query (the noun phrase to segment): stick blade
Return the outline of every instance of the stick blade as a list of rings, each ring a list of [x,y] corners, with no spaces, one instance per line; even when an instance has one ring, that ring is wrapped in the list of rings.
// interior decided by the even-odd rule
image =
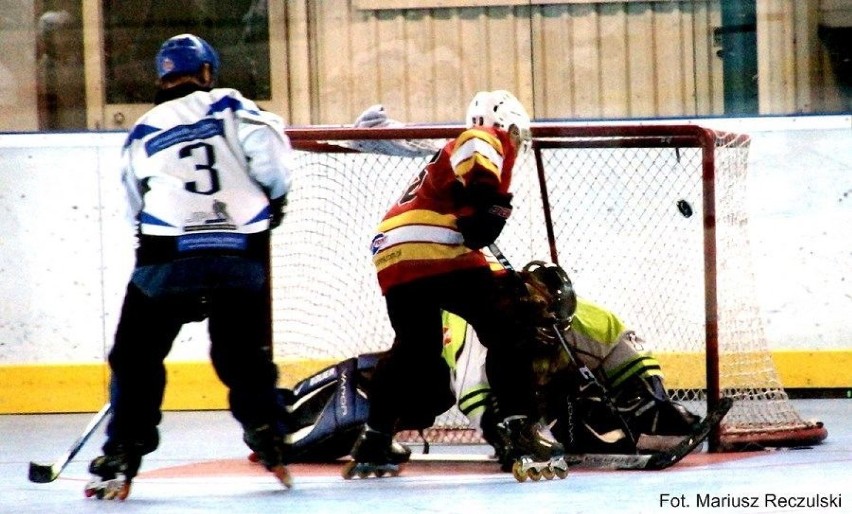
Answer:
[[[40,464],[33,462],[29,462],[29,470],[28,477],[31,482],[38,483],[48,483],[54,481],[59,474],[54,471],[53,466],[49,465]]]

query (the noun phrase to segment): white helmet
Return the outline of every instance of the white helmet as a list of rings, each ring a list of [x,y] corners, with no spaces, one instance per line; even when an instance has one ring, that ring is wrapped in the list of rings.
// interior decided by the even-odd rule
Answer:
[[[468,129],[474,126],[495,126],[508,131],[510,127],[514,125],[518,128],[521,139],[527,144],[531,139],[530,118],[523,106],[514,95],[504,90],[497,90],[493,91],[479,91],[474,97],[468,107],[466,117],[466,125]]]

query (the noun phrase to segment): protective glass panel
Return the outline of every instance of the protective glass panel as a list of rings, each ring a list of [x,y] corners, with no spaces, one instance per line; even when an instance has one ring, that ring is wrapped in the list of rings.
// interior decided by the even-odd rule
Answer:
[[[142,0],[131,2],[115,0],[103,0],[106,73],[106,96],[108,104],[137,103],[150,103],[154,95],[156,79],[154,58],[163,41],[178,34],[192,33],[208,41],[218,51],[221,62],[218,86],[238,89],[249,98],[267,101],[270,97],[269,42],[267,3],[263,0],[232,0],[227,2],[208,0],[172,0],[168,1]]]

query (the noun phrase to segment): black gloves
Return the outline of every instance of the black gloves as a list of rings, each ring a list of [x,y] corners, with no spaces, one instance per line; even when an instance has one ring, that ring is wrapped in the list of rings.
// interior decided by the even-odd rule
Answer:
[[[480,186],[469,188],[465,193],[465,203],[473,209],[472,214],[460,216],[457,220],[457,226],[463,237],[465,246],[474,249],[479,249],[494,243],[501,232],[512,211],[512,195],[508,193],[501,193],[492,187],[484,187]]]
[[[287,200],[286,195],[282,195],[281,197],[270,200],[270,230],[277,228],[281,223],[285,215],[285,211],[287,204]]]

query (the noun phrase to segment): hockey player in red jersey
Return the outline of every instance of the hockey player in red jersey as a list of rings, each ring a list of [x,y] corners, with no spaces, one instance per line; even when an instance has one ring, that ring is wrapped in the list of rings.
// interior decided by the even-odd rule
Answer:
[[[381,221],[371,246],[379,284],[386,301],[388,315],[396,337],[390,350],[380,359],[370,383],[370,410],[367,425],[351,450],[352,461],[344,470],[344,477],[397,473],[411,452],[391,439],[413,398],[434,399],[433,390],[444,390],[449,380],[449,370],[442,358],[442,311],[454,312],[471,324],[488,350],[486,366],[494,395],[499,399],[514,458],[533,462],[562,477],[568,468],[562,456],[564,449],[537,419],[531,357],[523,348],[524,329],[512,321],[513,292],[493,273],[481,249],[496,241],[512,211],[510,188],[514,164],[531,140],[529,117],[520,102],[508,91],[485,91],[475,94],[466,114],[466,131],[447,143],[412,180]]]

